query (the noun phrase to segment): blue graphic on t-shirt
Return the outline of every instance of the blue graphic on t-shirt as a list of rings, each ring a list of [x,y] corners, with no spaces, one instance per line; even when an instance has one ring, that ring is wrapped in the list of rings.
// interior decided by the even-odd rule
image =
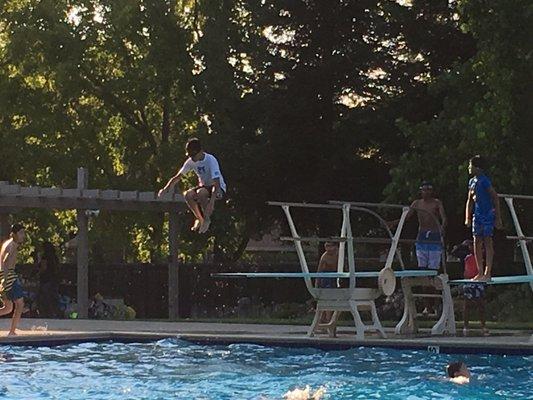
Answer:
[[[205,167],[203,166],[198,166],[198,172],[201,173],[205,173]]]
[[[494,221],[495,215],[494,205],[489,190],[492,185],[490,179],[485,175],[479,175],[470,179],[469,184],[469,189],[474,192],[475,197],[474,216],[475,220],[482,223],[491,223]]]

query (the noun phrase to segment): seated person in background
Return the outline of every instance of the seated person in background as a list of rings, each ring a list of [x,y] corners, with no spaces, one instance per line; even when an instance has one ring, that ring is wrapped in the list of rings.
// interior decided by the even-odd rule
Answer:
[[[489,335],[485,325],[485,287],[484,283],[472,281],[474,282],[463,285],[464,303],[463,309],[464,321],[463,333],[466,337],[468,333],[469,325],[469,312],[475,305],[478,308],[480,316],[481,328],[484,335]],[[471,279],[478,274],[478,268],[474,254],[473,242],[470,240],[466,240],[459,246],[455,246],[452,251],[452,255],[462,258],[465,279]],[[462,253],[465,248],[467,254],[463,257],[461,257]]]
[[[471,375],[465,363],[461,361],[457,361],[451,363],[447,365],[446,370],[447,374],[451,381],[458,384],[462,384],[469,383]]]
[[[58,318],[60,313],[59,312],[59,261],[53,244],[49,242],[44,242],[42,248],[42,253],[38,263],[39,265],[39,281],[38,308],[40,317],[45,318]]]
[[[338,254],[339,249],[338,244],[334,242],[325,242],[325,251],[322,255],[320,259],[318,267],[317,272],[337,272],[337,267],[339,252]],[[337,288],[337,278],[318,278],[316,281],[316,286],[319,288]],[[322,314],[321,323],[327,323],[331,320],[332,312],[328,311]]]
[[[72,231],[68,234],[69,239],[64,244],[65,255],[65,259],[66,263],[71,264],[76,264],[77,260],[77,236],[76,232]]]

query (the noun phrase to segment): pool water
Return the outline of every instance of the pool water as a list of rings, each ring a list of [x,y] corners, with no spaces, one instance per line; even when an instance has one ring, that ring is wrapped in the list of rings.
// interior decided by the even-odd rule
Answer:
[[[320,399],[511,399],[533,399],[532,356],[465,355],[461,357],[469,366],[473,376],[469,385],[455,385],[444,378],[444,366],[458,356],[425,352],[370,348],[360,348],[338,351],[326,351],[308,348],[287,348],[240,344],[225,346],[203,346],[177,340],[164,340],[158,342],[134,344],[110,343],[90,343],[52,347],[1,347],[0,352],[0,398],[5,399],[217,399],[283,399],[287,392],[309,387],[311,393],[320,390],[324,392]]]

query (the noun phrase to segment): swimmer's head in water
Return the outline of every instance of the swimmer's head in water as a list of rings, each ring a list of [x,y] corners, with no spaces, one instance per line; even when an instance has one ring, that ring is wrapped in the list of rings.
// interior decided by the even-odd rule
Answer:
[[[446,372],[450,378],[454,378],[461,377],[470,378],[470,373],[465,363],[461,361],[451,362],[446,368]]]

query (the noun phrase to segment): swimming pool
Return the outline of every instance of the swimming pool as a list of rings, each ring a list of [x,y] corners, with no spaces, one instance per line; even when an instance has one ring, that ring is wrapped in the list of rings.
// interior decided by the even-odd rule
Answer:
[[[309,385],[312,392],[321,388],[325,391],[322,399],[475,399],[488,399],[531,398],[533,356],[466,355],[462,357],[469,366],[474,377],[470,384],[461,386],[450,383],[444,379],[444,364],[458,357],[444,354],[434,354],[423,351],[405,351],[377,348],[357,348],[339,351],[326,351],[308,348],[287,348],[242,344],[223,346],[204,346],[178,340],[167,339],[156,342],[135,344],[113,343],[89,343],[51,347],[17,347],[5,346],[0,349],[0,398],[7,399],[205,399],[213,400],[232,399],[281,399],[289,391]]]

